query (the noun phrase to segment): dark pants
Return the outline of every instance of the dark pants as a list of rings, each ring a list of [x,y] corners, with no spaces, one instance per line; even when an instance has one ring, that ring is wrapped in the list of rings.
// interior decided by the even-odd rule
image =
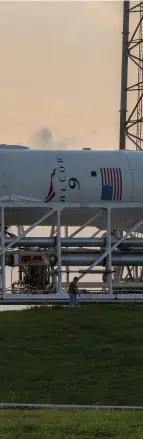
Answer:
[[[77,294],[73,293],[69,293],[70,299],[70,304],[68,304],[72,307],[75,306],[79,306],[77,298]]]

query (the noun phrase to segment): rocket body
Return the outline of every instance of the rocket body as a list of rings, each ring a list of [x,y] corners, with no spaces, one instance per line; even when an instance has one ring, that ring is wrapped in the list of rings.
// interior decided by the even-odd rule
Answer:
[[[119,204],[126,203],[138,203],[143,202],[143,156],[142,152],[122,151],[89,151],[84,150],[78,151],[48,151],[24,149],[22,150],[12,150],[0,150],[0,202],[12,200],[17,197],[22,201],[28,202],[32,201],[50,203],[71,203],[103,203],[103,208],[110,202],[114,202]],[[40,209],[37,203],[37,208],[31,209],[26,208],[6,209],[5,214],[5,223],[8,225],[14,225],[21,224],[28,225],[33,223],[45,213],[44,208]],[[121,230],[129,229],[134,223],[142,218],[143,214],[143,209],[121,210],[119,208],[113,210],[112,217],[112,226]],[[83,207],[79,209],[64,209],[62,213],[61,220],[62,225],[78,226],[84,223],[92,216],[98,214],[98,209],[88,209]],[[95,220],[94,226],[104,229],[106,228],[106,222],[105,213],[103,213],[100,219]],[[46,220],[44,224],[52,225],[55,220],[52,215]]]

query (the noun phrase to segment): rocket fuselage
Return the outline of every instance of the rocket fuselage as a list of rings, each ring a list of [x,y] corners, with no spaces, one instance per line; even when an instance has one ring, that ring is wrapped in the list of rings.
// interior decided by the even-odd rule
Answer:
[[[143,156],[142,152],[122,151],[75,151],[29,150],[31,149],[13,150],[0,150],[0,202],[11,200],[17,197],[23,201],[33,201],[49,203],[81,203],[85,204],[92,203],[103,203],[103,207],[108,203],[112,201],[116,203],[138,203],[143,202]],[[6,209],[5,216],[5,224],[12,225],[22,224],[27,225],[31,224],[43,215],[44,209],[41,211],[38,207],[32,210],[27,208]],[[98,209],[77,208],[79,209],[64,209],[61,216],[62,225],[77,226],[82,224],[98,212]],[[115,209],[112,215],[112,226],[117,228],[124,229],[129,228],[136,220],[141,219],[143,213],[142,209],[136,210],[125,210]],[[102,228],[106,227],[105,213],[92,225]],[[53,224],[53,217],[49,217],[44,224]]]

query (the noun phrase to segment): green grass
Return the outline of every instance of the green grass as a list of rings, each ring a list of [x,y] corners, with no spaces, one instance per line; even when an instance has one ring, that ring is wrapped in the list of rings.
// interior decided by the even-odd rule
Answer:
[[[143,439],[143,416],[141,412],[128,412],[124,413],[108,412],[93,412],[89,411],[75,412],[53,411],[31,412],[32,411],[20,412],[0,412],[0,439],[88,439]]]
[[[77,404],[143,405],[143,307],[135,305],[122,306],[98,304],[94,306],[83,306],[78,309],[62,308],[45,308],[26,310],[18,312],[0,312],[0,402],[42,403]]]

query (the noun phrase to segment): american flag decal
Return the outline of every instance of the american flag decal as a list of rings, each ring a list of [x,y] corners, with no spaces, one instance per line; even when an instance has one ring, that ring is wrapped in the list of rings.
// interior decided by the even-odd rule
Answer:
[[[101,200],[108,201],[121,201],[122,197],[122,176],[121,169],[119,168],[101,168],[102,191],[102,193]]]

